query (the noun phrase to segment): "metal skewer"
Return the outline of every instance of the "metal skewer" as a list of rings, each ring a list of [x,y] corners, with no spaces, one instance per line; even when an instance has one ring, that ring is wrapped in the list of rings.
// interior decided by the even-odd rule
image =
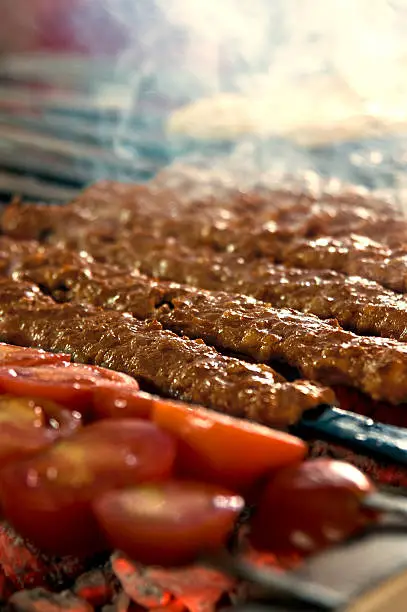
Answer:
[[[212,568],[217,569],[234,577],[254,584],[262,590],[264,595],[280,599],[300,601],[308,605],[312,605],[315,612],[319,610],[332,610],[344,604],[346,600],[336,591],[313,582],[299,579],[290,572],[283,572],[260,568],[254,564],[247,561],[242,556],[233,556],[225,552],[205,558],[204,562]]]
[[[372,494],[363,499],[362,503],[363,507],[371,509],[379,512],[388,513],[406,521],[407,521],[407,498],[380,492]],[[407,529],[407,523],[406,524]]]

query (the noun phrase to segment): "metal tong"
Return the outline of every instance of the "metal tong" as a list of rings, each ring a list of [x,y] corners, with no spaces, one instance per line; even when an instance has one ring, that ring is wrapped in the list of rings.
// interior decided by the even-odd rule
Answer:
[[[248,603],[233,609],[233,612],[290,612],[396,612],[402,612],[407,609],[407,521],[385,523],[355,539],[309,558],[294,570],[284,572],[255,566],[241,558],[227,555],[215,557],[207,561],[209,565],[249,583],[252,603]]]

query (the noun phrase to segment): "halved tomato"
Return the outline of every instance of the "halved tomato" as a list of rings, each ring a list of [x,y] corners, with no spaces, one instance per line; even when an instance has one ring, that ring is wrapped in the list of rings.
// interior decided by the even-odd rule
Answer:
[[[361,502],[366,495],[375,491],[374,485],[360,470],[348,463],[323,458],[306,461],[296,466],[290,466],[280,471],[268,482],[259,501],[257,511],[252,520],[251,541],[256,548],[284,556],[294,554],[307,555],[344,540],[376,518],[376,514],[369,510],[364,510]]]
[[[19,366],[23,367],[48,364],[70,363],[70,355],[61,353],[49,353],[39,349],[29,348],[0,343],[0,366]]]
[[[146,564],[155,564],[171,566],[187,564],[197,560],[200,554],[224,546],[237,518],[244,507],[244,499],[223,488],[198,482],[183,482],[171,481],[158,484],[148,484],[118,491],[111,491],[98,498],[94,503],[95,513],[112,547],[122,550],[136,561]]]
[[[154,404],[157,398],[154,396],[140,391],[135,386],[125,385],[119,386],[114,384],[110,387],[106,386],[96,387],[93,396],[93,406],[92,417],[96,420],[104,418],[132,418],[151,419]]]
[[[106,548],[106,543],[97,526],[91,507],[91,502],[102,493],[143,482],[167,479],[171,474],[176,451],[176,444],[172,437],[150,422],[133,419],[101,421],[88,426],[67,439],[61,440],[34,458],[6,466],[0,474],[0,496],[5,516],[21,535],[27,538],[43,550],[55,554],[67,554],[84,555]]]
[[[4,395],[0,397],[0,468],[11,461],[23,459],[36,453],[48,446],[59,437],[70,435],[81,426],[81,418],[80,414],[68,410],[50,401],[16,397]]]
[[[55,401],[71,409],[84,412],[84,418],[91,417],[93,398],[95,390],[104,388],[121,390],[121,388],[138,390],[139,386],[135,379],[125,374],[93,366],[62,363],[58,365],[46,365],[30,367],[14,367],[10,368],[0,367],[0,392],[23,396],[39,397]]]
[[[178,475],[220,484],[240,492],[244,492],[268,473],[288,464],[300,462],[305,456],[307,449],[305,443],[294,436],[243,420],[223,415],[213,411],[184,404],[156,400],[153,411],[153,421],[167,431],[171,432],[179,441],[179,450],[177,458],[177,471]]]

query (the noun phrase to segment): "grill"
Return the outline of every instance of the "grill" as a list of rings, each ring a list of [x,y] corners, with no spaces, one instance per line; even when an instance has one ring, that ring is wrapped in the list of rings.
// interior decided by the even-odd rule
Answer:
[[[250,558],[250,564],[232,557],[207,559],[202,565],[180,572],[166,572],[157,568],[143,568],[116,553],[110,558],[96,558],[80,563],[74,559],[48,559],[20,539],[5,523],[0,526],[0,598],[8,601],[5,609],[17,612],[55,611],[80,612],[128,612],[154,609],[161,612],[208,612],[214,610],[233,610],[237,612],[341,610],[356,596],[394,574],[407,568],[407,537],[404,524],[397,523],[317,557],[298,567],[284,572],[269,556]],[[164,120],[175,103],[158,95],[151,97],[151,82],[144,78],[138,89],[138,99],[122,132],[116,128],[120,117],[128,108],[128,102],[109,100],[107,93],[118,87],[116,81],[94,80],[95,66],[85,64],[69,85],[61,79],[61,72],[70,73],[66,63],[52,68],[47,63],[34,66],[42,86],[33,86],[25,73],[22,77],[9,57],[1,65],[0,112],[0,196],[5,202],[16,194],[30,200],[62,203],[74,197],[83,187],[97,178],[142,182],[148,180],[175,159],[194,159],[196,143],[168,141],[164,131]],[[312,441],[312,453],[350,459],[383,483],[407,488],[405,443],[407,435],[395,416],[386,423],[371,423],[371,416],[328,407],[323,414],[302,422],[300,433]],[[233,143],[221,142],[200,149],[199,160],[228,155],[234,147]],[[343,144],[344,156],[350,158],[358,152],[367,160],[377,142]],[[328,175],[330,169],[325,150],[314,150],[312,159],[319,175]],[[384,158],[380,173],[380,186],[393,188],[395,179]],[[369,164],[359,164],[358,182],[369,187],[374,186]],[[274,153],[287,151],[286,143],[276,142],[271,145]],[[237,586],[236,578],[244,579]]]
[[[401,574],[407,569],[407,539],[404,526],[394,524],[338,549],[315,557],[298,568],[287,572],[279,569],[271,555],[250,557],[249,563],[226,558],[214,558],[187,569],[167,570],[139,566],[121,554],[115,553],[109,558],[100,557],[81,562],[71,558],[55,559],[46,557],[24,542],[6,524],[0,527],[1,565],[0,598],[8,603],[1,609],[14,612],[127,612],[149,610],[172,612],[193,612],[219,610],[226,612],[278,612],[337,611],[348,610],[347,604],[359,599],[367,605],[364,593],[377,589],[387,593],[388,607],[370,607],[366,609],[374,611],[396,609],[389,606],[401,596],[387,582],[390,576]],[[245,578],[237,583],[235,577]]]

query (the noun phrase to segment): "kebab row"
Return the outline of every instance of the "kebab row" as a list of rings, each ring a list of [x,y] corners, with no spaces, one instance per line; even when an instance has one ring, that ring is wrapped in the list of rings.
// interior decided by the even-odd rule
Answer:
[[[94,265],[91,258],[48,247],[39,248],[35,243],[11,243],[8,255],[5,251],[9,241],[2,239],[2,269],[15,278],[27,277],[35,281],[48,294],[60,301],[82,302],[105,305],[107,309],[129,310],[141,318],[149,317],[166,319],[169,314],[176,313],[175,323],[180,324],[187,317],[189,334],[203,335],[219,349],[226,346],[243,351],[246,357],[252,353],[259,359],[267,357],[267,343],[264,338],[269,335],[274,338],[269,325],[283,325],[277,315],[286,314],[262,308],[264,331],[259,331],[257,322],[252,320],[260,315],[252,302],[247,309],[240,296],[233,303],[233,296],[209,294],[173,284],[159,283],[140,276],[133,277],[109,266]],[[320,439],[337,439],[349,449],[355,447],[364,454],[359,463],[377,480],[404,487],[406,480],[402,466],[407,462],[402,450],[402,430],[381,423],[388,423],[404,427],[407,421],[404,405],[395,406],[385,402],[376,402],[367,396],[356,392],[355,385],[361,387],[358,377],[363,372],[358,367],[370,368],[370,350],[375,354],[374,339],[360,364],[352,368],[353,381],[330,361],[332,371],[327,373],[323,367],[315,368],[315,374],[323,379],[351,384],[353,388],[335,385],[335,390],[341,406],[352,412],[329,408],[318,410],[318,418],[314,419],[312,408],[316,406],[317,399],[304,414],[292,393],[292,387],[288,384],[277,400],[267,405],[267,410],[263,410],[256,391],[252,398],[252,405],[245,415],[261,422],[284,428],[295,422],[301,435],[312,439],[311,449],[316,453],[321,446]],[[314,319],[308,331],[301,329],[302,315],[290,312],[284,321],[286,334],[290,332],[290,320],[294,325],[295,333],[304,338],[301,355],[311,363],[306,346],[311,346],[316,362],[326,367],[326,360],[320,356],[318,348],[323,336],[317,325],[319,321]],[[215,385],[210,401],[201,388],[196,388],[195,400],[218,410],[236,414],[241,401],[235,401],[233,386],[229,387],[226,403],[217,394]],[[153,370],[149,352],[144,349],[137,357],[145,361],[150,373],[147,388],[155,388],[166,395],[174,395],[174,387]],[[223,306],[226,296],[236,310],[237,306],[246,331],[244,344],[241,337],[240,325],[236,325],[236,311],[234,317],[224,317]],[[334,333],[341,330],[336,326],[327,326],[330,336],[325,335],[334,356],[338,336]],[[14,303],[11,286],[5,283],[3,287],[3,302]],[[342,351],[350,363],[355,355],[352,346]],[[175,343],[172,336],[171,343],[176,347],[182,345],[185,353],[188,347],[185,342]],[[128,370],[136,375],[143,371],[139,367]],[[181,390],[190,398],[188,385]],[[181,308],[180,313],[172,302],[168,302],[169,297]],[[371,339],[355,337],[357,343],[363,339],[369,343]],[[369,417],[380,421],[372,426]],[[200,310],[193,305],[199,297]],[[394,354],[392,359],[400,360],[401,355]],[[373,454],[374,459],[365,457],[366,453]],[[357,416],[354,412],[364,414],[367,418]],[[358,457],[346,455],[354,462]],[[213,375],[212,369],[207,371],[208,377]],[[288,413],[287,405],[291,400],[292,404]],[[257,344],[253,342],[253,337],[258,337]],[[23,257],[23,253],[30,253],[29,257]],[[184,354],[180,359],[189,360]],[[218,299],[218,311],[214,306]],[[394,467],[389,467],[389,459]],[[247,345],[249,336],[252,342]],[[345,338],[339,334],[340,341]],[[195,316],[200,311],[200,318]]]
[[[51,298],[40,293],[36,285],[4,279],[0,281],[0,337],[3,341],[24,346],[32,346],[55,352],[68,352],[76,362],[98,365],[129,374],[142,381],[144,387],[174,398],[199,404],[230,414],[281,427],[297,422],[304,411],[333,402],[334,396],[331,390],[316,383],[300,380],[290,382],[268,365],[252,364],[220,354],[201,340],[192,340],[163,329],[162,325],[156,320],[137,321],[131,315],[73,303],[56,304]]]
[[[0,501],[3,514],[19,532],[42,550],[55,554],[87,555],[110,548],[119,548],[137,561],[172,566],[194,562],[204,554],[225,549],[247,498],[256,504],[257,510],[251,519],[247,543],[285,558],[294,555],[305,556],[338,543],[380,520],[381,515],[374,486],[359,470],[346,463],[326,460],[304,461],[306,446],[301,440],[290,435],[206,410],[140,393],[135,379],[96,367],[71,364],[65,354],[52,354],[2,344],[0,348]],[[107,398],[113,400],[116,410],[110,413]]]
[[[373,206],[367,199],[347,201],[341,198],[316,200],[302,193],[253,191],[249,193],[234,191],[216,193],[206,197],[190,191],[173,190],[150,183],[146,185],[130,185],[104,181],[84,191],[80,196],[65,207],[63,217],[71,225],[86,220],[99,224],[110,223],[112,228],[119,226],[133,230],[141,219],[147,220],[150,213],[149,225],[164,235],[174,235],[174,231],[183,234],[183,230],[189,230],[184,238],[190,245],[195,246],[203,241],[223,249],[231,245],[225,241],[233,234],[236,241],[238,231],[242,239],[244,233],[274,231],[276,236],[309,238],[321,236],[346,236],[352,233],[378,239],[394,249],[403,245],[406,227],[402,215],[395,208],[383,207],[376,201]],[[53,206],[51,213],[61,218],[61,212]],[[13,221],[11,216],[7,223],[13,227]],[[14,226],[14,231],[18,230],[18,226]]]
[[[285,309],[277,309],[242,295],[207,291],[163,281],[157,281],[143,275],[127,274],[114,267],[94,262],[90,257],[53,247],[37,247],[35,254],[31,253],[33,243],[19,243],[21,251],[18,257],[18,245],[4,238],[0,242],[2,268],[13,278],[33,282],[57,301],[101,307],[107,311],[99,315],[100,319],[111,316],[106,312],[112,310],[131,314],[138,319],[158,321],[165,328],[192,339],[201,339],[220,350],[226,350],[261,363],[283,362],[297,369],[302,377],[330,385],[343,385],[359,389],[374,399],[383,399],[395,404],[405,402],[407,398],[407,347],[397,341],[371,337],[361,337],[342,329],[334,322],[324,322],[314,317]],[[53,336],[45,327],[54,325],[51,321],[44,319],[45,339]],[[169,336],[174,347],[187,341]],[[189,342],[187,350],[197,352],[194,343]],[[43,347],[59,350],[66,350],[62,345]],[[274,382],[281,383],[281,378],[273,371]],[[204,396],[194,399],[205,404]],[[30,345],[35,339],[29,335],[27,340]],[[22,311],[21,326],[27,315]],[[68,305],[64,316],[69,317]],[[168,385],[159,390],[167,392]],[[219,401],[219,409],[226,409]],[[161,363],[157,354],[156,363]],[[111,351],[120,350],[112,346]],[[29,312],[26,321],[32,316]]]
[[[253,212],[246,198],[233,215],[233,202],[238,201],[238,196],[225,202],[213,199],[207,207],[201,202],[193,201],[187,205],[183,199],[177,207],[173,195],[140,186],[101,183],[87,190],[75,201],[64,208],[15,204],[7,209],[2,219],[2,230],[16,238],[38,238],[87,250],[90,236],[120,244],[124,237],[135,244],[141,239],[146,228],[158,243],[174,237],[178,243],[194,249],[205,247],[219,252],[232,252],[248,261],[263,257],[286,266],[315,270],[330,269],[351,276],[355,275],[369,279],[395,291],[404,292],[406,285],[406,258],[403,221],[398,219],[393,221],[401,237],[396,246],[388,246],[389,238],[395,230],[389,229],[381,218],[377,225],[376,240],[371,240],[367,226],[357,228],[361,233],[352,233],[351,208],[345,206],[341,233],[337,234],[328,222],[334,215],[338,202],[326,215],[327,221],[319,222],[313,213],[308,213],[308,202],[301,209],[301,216],[310,214],[317,229],[301,232],[290,215],[283,219],[272,219],[263,224],[257,210]],[[285,215],[284,207],[279,199],[274,209]],[[363,209],[362,218],[372,214],[371,209]]]
[[[209,290],[243,294],[268,303],[277,308],[289,308],[313,314],[322,319],[334,318],[346,329],[353,330],[360,334],[383,336],[404,341],[407,325],[407,302],[404,297],[382,287],[377,283],[358,277],[350,277],[328,270],[303,270],[274,264],[265,258],[247,261],[233,254],[217,253],[207,250],[194,250],[181,246],[175,240],[161,243],[154,237],[145,233],[126,239],[123,235],[117,244],[89,240],[86,245],[88,251],[100,265],[106,263],[119,267],[122,275],[127,271],[133,274],[139,270],[154,278],[161,278]],[[36,241],[16,241],[2,236],[0,240],[0,264],[7,271],[10,257],[14,254],[17,259],[22,256],[36,253],[39,245]]]

